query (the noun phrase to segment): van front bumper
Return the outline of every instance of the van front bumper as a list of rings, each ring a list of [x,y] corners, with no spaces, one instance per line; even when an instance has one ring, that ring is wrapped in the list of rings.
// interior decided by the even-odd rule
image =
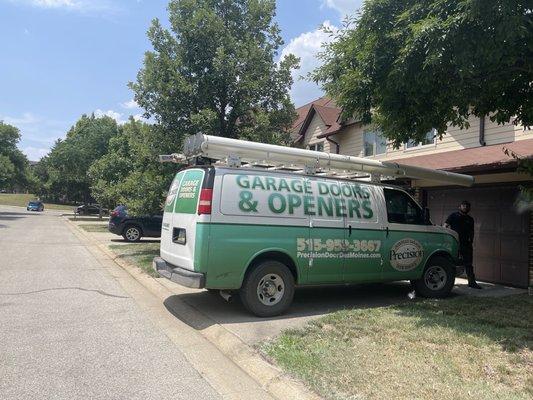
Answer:
[[[200,289],[205,287],[205,274],[188,270],[184,268],[170,264],[160,257],[155,257],[153,260],[153,268],[162,276],[174,282],[187,287]]]

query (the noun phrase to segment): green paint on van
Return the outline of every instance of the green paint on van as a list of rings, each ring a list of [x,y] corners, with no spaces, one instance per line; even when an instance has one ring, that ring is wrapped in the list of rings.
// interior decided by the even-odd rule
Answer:
[[[179,185],[179,189],[176,195],[174,213],[195,214],[197,210],[199,193],[202,186],[204,175],[204,170],[193,169],[195,170],[186,170]]]
[[[343,239],[336,239],[345,228],[313,228],[311,238],[309,228],[305,226],[266,225],[262,224],[197,223],[194,263],[196,271],[206,273],[206,287],[216,289],[237,289],[241,287],[247,267],[257,255],[271,251],[285,254],[293,260],[298,276],[297,283],[301,285],[321,283],[350,283],[416,279],[420,277],[429,257],[439,251],[449,254],[457,254],[457,242],[453,236],[441,233],[405,231],[387,235],[384,231],[376,229],[354,229],[352,235]],[[397,264],[397,257],[412,258],[414,263]],[[399,249],[408,248],[402,254]],[[407,237],[411,242],[404,243]],[[420,247],[413,251],[412,246]],[[312,257],[313,264],[308,263]]]
[[[182,171],[178,173],[177,173],[172,183],[167,196],[164,209],[165,212],[172,212],[173,209],[175,204],[176,195],[182,178],[185,173],[186,172]]]

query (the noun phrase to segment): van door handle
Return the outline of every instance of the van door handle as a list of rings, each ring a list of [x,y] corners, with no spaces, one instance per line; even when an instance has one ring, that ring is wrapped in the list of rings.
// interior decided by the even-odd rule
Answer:
[[[352,232],[352,226],[350,225],[348,226],[349,236],[351,236]]]

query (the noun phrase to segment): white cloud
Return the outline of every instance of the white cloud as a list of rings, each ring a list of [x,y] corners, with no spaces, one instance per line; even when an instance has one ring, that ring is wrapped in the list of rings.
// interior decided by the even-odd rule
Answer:
[[[7,124],[13,125],[18,127],[21,125],[26,125],[33,124],[37,123],[39,119],[32,114],[33,113],[26,112],[24,113],[23,113],[21,117],[11,117],[7,116],[1,117],[0,115],[0,120],[1,120]]]
[[[47,8],[59,8],[63,7],[72,8],[80,7],[81,3],[81,2],[76,1],[72,0],[32,0],[32,4],[33,4],[40,7]]]
[[[81,12],[100,11],[116,11],[118,10],[117,6],[111,3],[110,0],[7,0],[14,4],[27,5],[39,8],[48,9],[61,9]]]
[[[299,106],[323,95],[322,91],[316,83],[307,81],[305,78],[309,72],[313,70],[321,64],[320,60],[317,58],[317,54],[321,51],[324,44],[329,43],[332,39],[331,34],[324,32],[322,27],[310,32],[306,32],[291,40],[282,51],[281,58],[289,54],[293,54],[300,58],[300,69],[293,72],[294,83],[291,92],[291,97],[296,106]],[[334,32],[338,29],[327,20],[323,24],[323,26]]]
[[[122,103],[121,102],[121,107],[125,108],[126,109],[134,109],[139,108],[139,106],[134,99],[130,99],[132,100]]]
[[[38,161],[43,157],[48,154],[49,150],[49,148],[40,148],[29,146],[21,149],[23,153],[27,156],[30,161]]]
[[[150,120],[145,118],[142,113],[138,113],[133,115],[133,118],[135,121],[150,122]]]
[[[122,124],[126,123],[131,115],[135,121],[151,122],[145,118],[144,118],[142,113],[138,113],[132,114],[131,113],[125,114],[112,110],[105,111],[100,109],[94,110],[94,115],[97,117],[107,116],[113,118],[118,124]]]
[[[122,124],[128,121],[126,120],[128,119],[122,119],[123,115],[123,114],[120,113],[113,110],[109,110],[105,111],[98,109],[94,111],[94,115],[97,117],[107,116],[113,118],[118,124]]]
[[[30,160],[37,160],[47,153],[57,139],[63,138],[72,122],[43,118],[30,112],[26,112],[19,116],[14,116],[0,115],[0,120],[7,124],[15,126],[20,130],[21,136],[21,140],[18,147],[28,156]]]
[[[343,17],[348,15],[352,15],[360,8],[362,4],[362,0],[323,0],[322,5],[329,8],[333,9],[339,12]]]

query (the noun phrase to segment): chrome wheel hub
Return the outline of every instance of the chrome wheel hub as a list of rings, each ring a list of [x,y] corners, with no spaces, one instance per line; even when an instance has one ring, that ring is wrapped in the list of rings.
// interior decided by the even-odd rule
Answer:
[[[282,279],[279,275],[275,274],[268,274],[261,278],[257,287],[257,296],[261,303],[268,306],[272,306],[278,303],[283,298],[285,287],[284,283]]]
[[[135,228],[129,228],[126,232],[126,236],[128,239],[129,240],[133,241],[138,239],[140,235],[138,230]]]
[[[432,266],[427,269],[424,275],[424,283],[429,289],[437,291],[442,289],[446,285],[447,279],[446,272],[443,267],[439,266]]]

